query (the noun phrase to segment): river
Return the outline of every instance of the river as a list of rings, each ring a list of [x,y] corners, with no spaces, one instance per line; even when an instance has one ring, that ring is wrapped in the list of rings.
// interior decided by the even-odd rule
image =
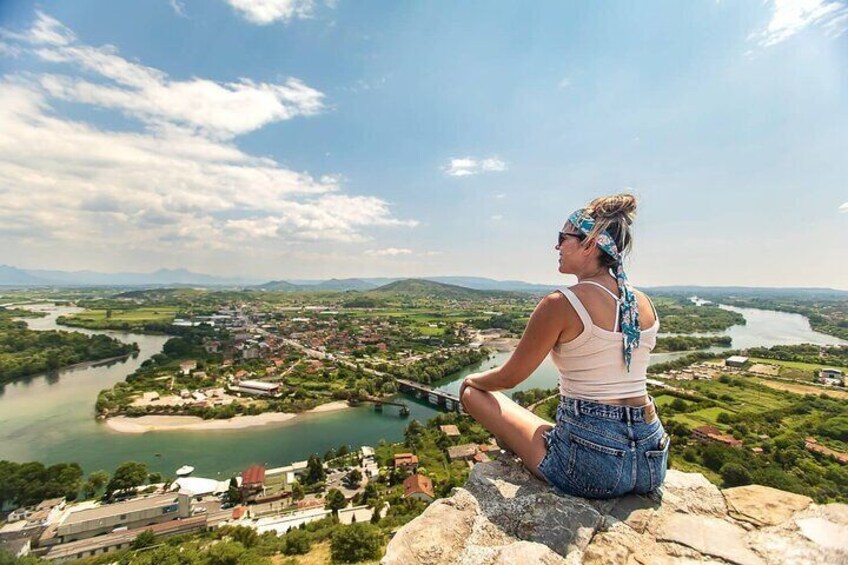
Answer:
[[[147,358],[160,351],[167,337],[107,331],[74,330],[86,333],[104,333],[126,342],[137,342],[141,350],[136,357],[106,365],[70,368],[48,375],[41,375],[0,387],[0,459],[19,461],[41,461],[47,464],[75,460],[88,472],[102,468],[111,473],[119,463],[131,460],[145,462],[150,469],[171,477],[178,466],[191,463],[199,476],[227,477],[254,463],[263,463],[270,466],[283,465],[341,445],[376,445],[381,438],[391,442],[401,440],[405,426],[412,417],[424,422],[436,413],[432,408],[408,397],[397,396],[410,406],[410,419],[402,419],[391,406],[379,414],[367,405],[336,412],[304,415],[285,423],[228,431],[175,431],[126,434],[115,432],[94,418],[94,403],[99,391],[121,381]],[[799,343],[838,344],[847,342],[813,331],[804,316],[771,311],[727,307],[744,314],[748,325],[729,328],[734,348]],[[55,324],[56,317],[80,310],[69,306],[38,305],[28,307],[46,312],[46,317],[25,319],[34,330],[69,329]],[[502,351],[481,364],[461,371],[438,383],[437,388],[457,394],[463,376],[499,365],[510,356]],[[551,361],[547,359],[517,390],[534,387],[549,388],[556,386],[558,375]],[[679,357],[681,352],[652,355],[652,364]]]

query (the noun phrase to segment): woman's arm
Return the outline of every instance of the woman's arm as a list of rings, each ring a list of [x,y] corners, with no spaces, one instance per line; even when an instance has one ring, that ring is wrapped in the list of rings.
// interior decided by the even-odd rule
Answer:
[[[557,291],[547,296],[540,301],[531,316],[520,342],[508,361],[502,366],[466,377],[460,388],[460,398],[466,385],[485,391],[495,391],[513,388],[531,375],[556,343],[565,324],[567,299]]]

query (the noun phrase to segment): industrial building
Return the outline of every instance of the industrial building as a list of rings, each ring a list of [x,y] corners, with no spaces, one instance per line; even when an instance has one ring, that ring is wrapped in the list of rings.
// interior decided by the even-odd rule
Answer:
[[[190,516],[190,496],[183,493],[175,494],[171,493],[135,499],[123,502],[102,505],[92,508],[69,513],[65,519],[58,525],[57,534],[63,543],[89,538],[110,533],[117,529],[131,529],[158,524],[179,518],[186,518]]]

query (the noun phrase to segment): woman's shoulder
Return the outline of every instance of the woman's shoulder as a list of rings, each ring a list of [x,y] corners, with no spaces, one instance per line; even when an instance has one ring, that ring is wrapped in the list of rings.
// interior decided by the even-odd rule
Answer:
[[[633,291],[636,296],[640,318],[644,318],[643,327],[653,325],[657,317],[654,305],[648,295],[640,290],[634,288]],[[649,322],[648,324],[644,324],[644,322]]]

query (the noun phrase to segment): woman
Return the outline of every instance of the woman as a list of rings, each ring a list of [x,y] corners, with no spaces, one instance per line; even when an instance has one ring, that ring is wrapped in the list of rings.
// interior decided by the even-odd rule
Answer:
[[[533,474],[567,494],[591,498],[609,498],[631,493],[647,493],[659,488],[666,474],[669,442],[646,390],[646,372],[650,351],[654,348],[659,325],[656,311],[647,296],[631,287],[623,269],[623,258],[632,245],[631,227],[637,200],[628,193],[594,199],[587,207],[573,212],[558,235],[559,273],[576,275],[578,283],[567,289],[561,289],[543,298],[534,310],[517,349],[503,366],[465,378],[459,394],[465,410],[497,437],[501,444],[513,451]],[[512,388],[527,378],[549,353],[560,373],[559,386],[560,397],[555,426],[514,403],[499,391]]]

